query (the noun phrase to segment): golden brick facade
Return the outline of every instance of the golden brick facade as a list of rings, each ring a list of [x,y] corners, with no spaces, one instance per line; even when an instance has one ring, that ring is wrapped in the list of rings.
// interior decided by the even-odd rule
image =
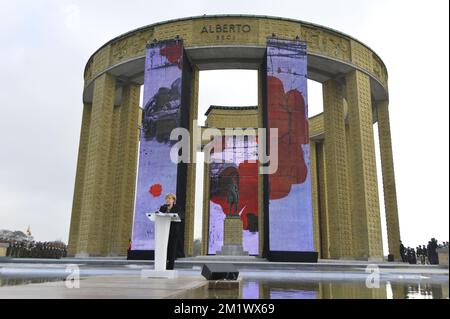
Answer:
[[[396,189],[391,138],[388,104],[388,101],[383,101],[377,104],[378,129],[380,145],[380,149],[382,172],[383,182],[384,198],[386,218],[388,238],[388,243],[389,253],[394,255],[396,260],[400,260],[400,253],[398,247],[400,240],[400,235],[398,213],[397,208]]]
[[[114,158],[115,171],[111,174],[114,178],[111,183],[111,219],[108,231],[109,244],[107,248],[107,255],[114,255],[119,254],[128,248],[132,224],[132,212],[134,208],[134,201],[135,191],[134,186],[136,178],[136,168],[139,130],[138,129],[140,87],[134,84],[130,84],[124,88],[123,93],[122,102],[120,106],[115,108],[120,112],[116,134],[117,147],[110,157]]]
[[[111,40],[94,53],[87,63],[84,74],[85,84],[83,95],[84,104],[69,239],[69,255],[126,255],[133,217],[140,120],[139,99],[139,87],[142,83],[143,61],[146,43],[179,37],[186,49],[235,47],[241,49],[265,48],[267,37],[298,38],[307,42],[308,56],[340,66],[349,71],[324,78],[316,77],[323,83],[324,101],[324,112],[311,118],[309,123],[311,143],[311,164],[314,223],[314,241],[321,258],[354,258],[377,259],[382,257],[382,249],[379,196],[378,192],[373,129],[374,118],[378,120],[385,203],[390,253],[398,259],[398,242],[400,238],[388,106],[387,70],[378,55],[365,45],[351,37],[328,28],[296,20],[258,16],[224,16],[195,17],[157,23],[127,33]],[[232,112],[216,110],[212,116],[208,116],[207,126],[220,128],[231,127],[254,128],[263,127],[262,107],[264,94],[261,60],[258,68],[258,110],[239,110],[239,116]],[[190,256],[193,251],[194,216],[200,212],[194,212],[195,194],[195,164],[188,164],[187,173],[185,252]],[[193,63],[189,123],[192,132],[192,120],[198,119],[198,81],[200,66]],[[263,224],[263,185],[261,177],[258,182],[260,246],[262,252]],[[207,239],[207,214],[209,204],[205,197],[202,237]],[[323,74],[328,74],[330,68],[319,64],[307,68],[311,73],[323,66]],[[209,176],[204,176],[204,194],[209,193]],[[206,253],[207,241],[203,240],[201,253]]]
[[[317,162],[316,165],[311,165],[317,167],[318,182],[317,191],[319,198],[318,202],[319,208],[319,218],[320,248],[321,258],[330,258],[330,227],[328,214],[327,185],[328,187],[327,178],[327,170],[325,162],[326,160],[326,154],[324,144],[323,142],[318,142],[310,141],[315,144],[316,152],[316,158]]]
[[[76,253],[82,255],[86,254],[93,255],[99,255],[103,254],[104,238],[105,224],[103,221],[108,217],[105,213],[107,206],[109,166],[109,161],[111,142],[114,107],[115,81],[111,75],[107,74],[103,74],[95,80],[94,87],[94,93],[89,127],[89,135],[87,149],[86,166],[84,172],[80,173],[84,175],[83,193],[81,202],[79,228],[77,241],[77,248]],[[76,243],[73,242],[68,245]]]
[[[253,16],[241,16],[225,15],[223,16],[212,16],[196,17],[167,21],[146,26],[120,36],[110,41],[94,53],[87,63],[85,71],[85,80],[87,84],[107,68],[144,55],[146,43],[155,40],[164,40],[179,37],[183,39],[184,45],[189,47],[234,45],[265,46],[267,38],[273,35],[282,38],[294,38],[298,37],[306,41],[308,45],[308,53],[339,60],[349,63],[361,68],[366,72],[369,73],[387,89],[387,71],[381,59],[369,48],[355,39],[331,29],[301,21],[281,18],[277,18]],[[201,33],[202,26],[214,26],[218,24],[223,25],[238,24],[242,25],[246,24],[251,27],[251,31],[229,38],[223,38],[213,33]]]
[[[92,105],[90,104],[84,104],[83,111],[78,156],[75,185],[72,209],[72,215],[69,233],[69,246],[68,255],[74,255],[77,251],[79,229],[81,210],[81,204],[83,196],[83,189],[84,187],[87,152],[89,136],[90,121]]]
[[[354,255],[357,257],[378,259],[383,257],[382,240],[376,166],[374,138],[373,131],[372,107],[370,87],[370,80],[367,75],[356,70],[349,73],[346,77],[347,96],[348,106],[349,135],[351,146],[352,144],[350,155],[351,168],[352,207],[351,205],[352,219],[352,230],[354,239],[353,243]]]
[[[312,195],[313,218],[314,226],[314,247],[316,251],[320,254],[321,250],[320,239],[320,216],[319,218],[320,210],[318,187],[317,151],[315,142],[311,140],[310,145],[310,169],[311,173]]]
[[[132,212],[134,208],[134,197],[138,141],[139,99],[140,86],[131,83],[123,88],[121,105],[114,106],[114,94],[116,83],[115,79],[109,74],[105,74],[96,79],[93,103],[85,106],[80,142],[80,147],[73,206],[72,220],[69,241],[69,255],[123,255],[128,246],[131,232]]]
[[[347,174],[347,154],[345,146],[345,125],[343,101],[342,89],[340,84],[334,80],[329,80],[323,84],[324,118],[325,138],[324,145],[327,156],[325,162],[327,174],[327,181],[328,219],[330,226],[329,237],[330,235],[330,254],[332,258],[352,257],[352,237],[351,228],[352,224],[351,220],[352,216],[349,204],[349,198]]]
[[[195,187],[188,187],[186,191],[185,223],[188,225],[194,225],[195,207],[195,197],[196,191]],[[190,105],[198,105],[199,77],[199,70],[194,67],[191,80],[192,86],[191,93],[191,97]],[[195,185],[196,171],[196,150],[193,150],[190,154],[192,162],[187,164],[187,185]],[[194,227],[186,227],[184,234],[185,252],[188,256],[193,254],[194,231]],[[190,108],[190,114],[189,131],[192,132],[194,123],[198,118],[198,108]],[[194,142],[194,136],[191,134],[191,146]]]

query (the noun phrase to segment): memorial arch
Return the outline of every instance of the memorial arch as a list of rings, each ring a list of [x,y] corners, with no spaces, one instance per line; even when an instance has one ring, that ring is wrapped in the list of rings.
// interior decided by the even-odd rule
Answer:
[[[142,111],[139,106],[140,87],[144,83],[147,48],[160,46],[170,43],[181,43],[183,67],[179,70],[183,77],[180,100],[184,106],[185,126],[191,133],[194,129],[193,122],[198,116],[198,79],[200,70],[225,69],[258,69],[259,104],[250,110],[213,110],[210,122],[218,121],[222,127],[233,127],[233,116],[246,111],[252,113],[241,127],[270,128],[271,88],[281,85],[271,77],[274,62],[267,60],[272,48],[278,49],[287,43],[291,52],[305,52],[305,77],[323,84],[323,113],[307,119],[307,140],[302,142],[297,133],[293,135],[297,142],[308,147],[306,161],[308,165],[305,177],[310,182],[311,204],[311,233],[300,239],[305,242],[311,241],[310,249],[300,245],[287,251],[270,248],[270,213],[276,209],[269,194],[270,176],[259,175],[256,186],[258,195],[258,255],[275,260],[307,260],[325,258],[381,259],[383,255],[378,187],[377,180],[382,177],[383,181],[389,251],[398,260],[400,238],[389,120],[387,70],[380,57],[360,41],[333,29],[301,21],[274,17],[242,15],[192,17],[156,23],[128,32],[109,41],[97,50],[88,61],[84,73],[83,112],[69,241],[69,255],[98,256],[126,255],[132,234],[135,207],[139,141],[142,119]],[[196,163],[187,163],[182,170],[182,201],[185,211],[184,248],[187,256],[193,253],[194,203],[195,189]],[[383,175],[377,177],[373,126],[378,121],[382,169]],[[298,71],[295,75],[300,77],[301,67],[298,63]],[[204,238],[203,253],[208,253]],[[298,227],[308,230],[302,221]],[[301,132],[305,129],[300,125],[297,129]]]

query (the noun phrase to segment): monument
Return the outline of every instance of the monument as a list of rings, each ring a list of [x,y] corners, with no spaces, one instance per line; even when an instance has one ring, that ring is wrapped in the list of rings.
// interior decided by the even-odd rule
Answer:
[[[314,261],[318,258],[341,258],[380,260],[383,256],[379,196],[378,192],[373,125],[378,124],[389,251],[398,261],[400,236],[389,120],[387,70],[380,57],[360,41],[330,28],[292,19],[245,15],[221,15],[192,17],[151,24],[116,37],[99,48],[88,61],[84,72],[83,113],[69,240],[69,255],[88,256],[105,256],[126,255],[132,237],[130,258],[152,258],[154,249],[153,224],[144,216],[162,202],[160,195],[170,191],[177,193],[177,203],[185,209],[184,250],[189,257],[193,251],[194,206],[195,193],[201,191],[206,194],[203,212],[202,254],[216,254],[225,244],[238,245],[242,240],[242,252],[276,261]],[[196,164],[192,162],[175,164],[169,161],[172,129],[180,126],[192,134],[198,114],[199,71],[212,69],[252,69],[258,71],[258,105],[242,107],[210,107],[206,126],[199,129],[216,128],[220,131],[229,128],[278,129],[279,160],[277,172],[270,174],[259,174],[263,166],[261,148],[267,144],[270,135],[223,140],[233,154],[250,153],[257,161],[241,160],[236,156],[230,161],[205,163],[204,190],[195,189]],[[306,78],[323,84],[323,113],[309,118]],[[139,108],[140,86],[144,84],[144,106]],[[227,229],[234,235],[223,239]]]

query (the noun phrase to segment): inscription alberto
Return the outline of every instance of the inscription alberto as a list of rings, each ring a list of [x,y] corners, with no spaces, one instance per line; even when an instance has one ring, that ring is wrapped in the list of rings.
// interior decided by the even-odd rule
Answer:
[[[201,30],[201,34],[205,34],[205,33],[209,34],[216,33],[247,33],[251,31],[251,26],[247,24],[217,24],[215,25],[207,25],[203,26]]]

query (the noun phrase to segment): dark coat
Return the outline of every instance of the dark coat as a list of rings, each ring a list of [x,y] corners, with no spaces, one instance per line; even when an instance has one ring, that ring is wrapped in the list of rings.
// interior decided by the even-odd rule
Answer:
[[[171,208],[170,213],[174,213],[178,214],[181,220],[184,221],[184,214],[183,212],[178,205],[174,204],[172,207],[172,210]],[[165,213],[167,212],[168,205],[167,204],[163,204],[159,209],[160,212]]]
[[[169,237],[167,252],[167,256],[168,260],[167,269],[174,269],[174,262],[177,257],[184,257],[183,243],[184,225],[184,214],[180,207],[175,204],[171,208],[170,213],[177,213],[181,219],[181,223],[179,222],[171,222]],[[163,213],[167,212],[168,205],[165,204],[160,207],[159,211]]]

